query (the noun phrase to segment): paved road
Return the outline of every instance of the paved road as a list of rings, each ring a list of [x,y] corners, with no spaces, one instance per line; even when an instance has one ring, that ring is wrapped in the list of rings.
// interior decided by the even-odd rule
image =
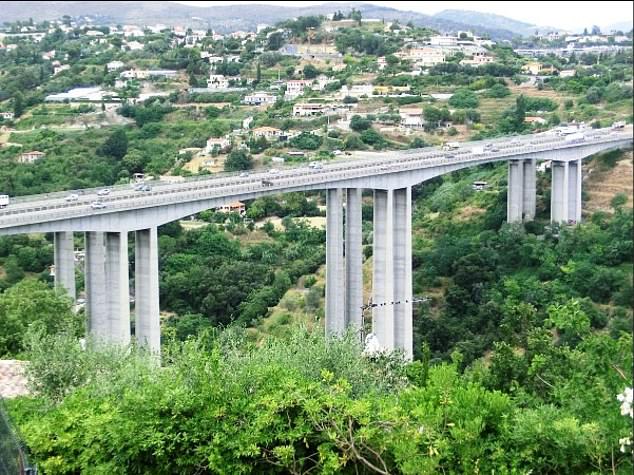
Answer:
[[[282,191],[296,186],[322,184],[349,178],[357,178],[464,162],[503,159],[532,152],[538,152],[595,143],[607,143],[632,137],[632,127],[621,129],[590,129],[585,132],[585,140],[571,141],[550,132],[474,142],[461,142],[459,150],[447,151],[432,147],[402,151],[376,152],[356,152],[352,155],[322,163],[322,169],[311,169],[306,165],[278,168],[276,173],[266,170],[252,172],[243,177],[238,173],[199,177],[193,177],[181,182],[152,182],[152,190],[148,192],[135,191],[131,185],[113,186],[109,195],[100,197],[96,194],[101,188],[78,190],[79,201],[69,202],[65,200],[70,191],[14,198],[7,208],[0,210],[0,226],[5,227],[36,218],[60,219],[79,216],[112,212],[116,210],[198,200],[203,194],[205,198],[212,198],[266,190]],[[93,210],[89,205],[98,199],[107,205],[105,209]],[[491,149],[482,151],[487,142],[493,145]],[[272,186],[262,185],[263,180],[271,182]]]

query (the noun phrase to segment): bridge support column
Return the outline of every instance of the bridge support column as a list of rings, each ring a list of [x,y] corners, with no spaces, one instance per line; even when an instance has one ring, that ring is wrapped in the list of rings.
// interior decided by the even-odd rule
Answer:
[[[406,357],[411,360],[413,356],[412,275],[411,221],[411,187],[393,190],[393,204],[394,208],[393,223],[393,280],[394,284],[393,297],[395,302],[393,306],[394,322],[394,347],[403,351]]]
[[[107,232],[105,236],[106,255],[105,264],[105,273],[107,294],[107,303],[109,326],[109,341],[125,345],[130,344],[130,314],[129,291],[128,248],[127,232]]]
[[[523,162],[523,219],[525,222],[534,220],[536,212],[536,159],[525,159]]]
[[[346,315],[345,322],[347,326],[352,326],[357,333],[361,330],[363,323],[363,280],[362,227],[362,189],[346,189],[346,196],[345,243],[345,293]]]
[[[157,227],[135,231],[135,332],[136,338],[140,345],[146,346],[148,350],[157,355],[160,353],[160,327],[159,294],[158,248]]]
[[[551,163],[552,173],[551,196],[551,223],[563,223],[567,222],[568,218],[569,169],[568,162],[562,161],[557,161],[553,160]]]
[[[576,224],[581,222],[582,200],[582,160],[581,159],[568,162],[569,171],[568,176],[568,187],[567,206],[568,210],[567,221],[569,223]]]
[[[374,305],[372,316],[372,328],[380,346],[384,350],[390,351],[395,348],[394,319],[394,275],[393,254],[394,250],[393,241],[393,205],[394,195],[392,190],[374,190],[374,212],[373,251],[373,296],[372,300]]]
[[[86,302],[88,317],[87,324],[90,335],[99,340],[108,341],[110,331],[108,317],[108,309],[106,299],[104,232],[85,232],[85,276]]]
[[[72,232],[54,232],[54,254],[55,276],[55,287],[58,289],[64,289],[74,302],[76,298],[75,263],[74,262],[74,240]]]
[[[509,160],[508,165],[508,180],[507,203],[507,223],[517,223],[522,221],[523,208],[524,204],[524,190],[523,192],[524,179],[523,175],[524,169],[524,165],[522,160]]]
[[[342,190],[338,189],[327,189],[326,258],[326,335],[338,335],[344,332],[346,327],[344,279],[344,266],[343,213]]]

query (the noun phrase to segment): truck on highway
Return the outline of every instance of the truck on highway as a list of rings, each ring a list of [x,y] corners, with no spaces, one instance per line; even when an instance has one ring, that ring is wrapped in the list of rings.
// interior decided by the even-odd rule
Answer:
[[[460,148],[460,144],[457,142],[449,142],[444,145],[443,145],[442,149],[446,151],[456,150]]]
[[[611,127],[613,129],[617,129],[624,128],[626,124],[625,121],[617,121],[613,123]]]
[[[474,155],[481,155],[485,153],[485,148],[482,146],[476,146],[471,149],[471,153]]]
[[[567,135],[564,138],[565,142],[571,142],[571,143],[584,141],[586,136],[582,133],[578,132],[573,134]]]
[[[10,200],[9,195],[4,194],[0,194],[0,209],[3,208],[4,208],[9,205]]]

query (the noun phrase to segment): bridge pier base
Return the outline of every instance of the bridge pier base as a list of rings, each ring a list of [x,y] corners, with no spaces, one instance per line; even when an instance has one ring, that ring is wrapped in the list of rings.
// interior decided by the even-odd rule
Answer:
[[[508,165],[508,177],[507,200],[507,222],[512,223],[517,223],[522,221],[524,197],[524,178],[523,174],[524,170],[523,160],[509,160]]]
[[[58,289],[64,289],[74,302],[76,298],[75,263],[74,260],[74,240],[72,232],[54,232],[54,254],[55,276],[55,287]]]
[[[569,170],[568,175],[568,211],[567,222],[570,224],[576,224],[581,222],[582,199],[581,195],[582,189],[582,160],[578,159],[568,163]]]
[[[115,343],[126,345],[130,343],[130,314],[129,291],[128,248],[127,232],[107,232],[105,236],[106,255],[105,264],[105,270],[106,288],[108,292],[107,299],[107,306],[109,329],[109,341]]]
[[[527,222],[534,220],[536,212],[536,159],[525,159],[523,162],[523,221]]]
[[[85,277],[86,305],[88,318],[87,321],[88,331],[91,336],[99,340],[105,341],[109,341],[110,331],[108,317],[108,310],[106,298],[105,260],[104,237],[104,232],[85,232]]]
[[[344,280],[344,260],[343,214],[342,189],[337,189],[327,189],[326,236],[326,325],[326,335],[341,335],[345,330],[346,326]]]
[[[569,166],[567,161],[555,161],[553,160],[551,164],[552,172],[551,199],[551,223],[566,223],[568,219],[569,187]]]
[[[360,333],[363,323],[363,275],[362,228],[362,189],[346,189],[345,237],[345,299],[346,309],[345,324]]]
[[[156,355],[160,354],[160,324],[159,291],[158,248],[157,227],[135,231],[135,335],[138,343]]]

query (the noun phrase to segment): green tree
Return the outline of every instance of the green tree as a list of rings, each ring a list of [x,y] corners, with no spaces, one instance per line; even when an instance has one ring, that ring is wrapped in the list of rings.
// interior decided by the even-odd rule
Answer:
[[[477,108],[479,104],[478,96],[472,91],[465,88],[461,88],[456,90],[449,100],[449,105],[459,108],[470,109]]]
[[[13,100],[13,109],[14,115],[16,119],[20,117],[23,113],[25,109],[24,101],[24,97],[23,96],[20,92],[16,92],[14,95]]]
[[[69,298],[60,296],[46,284],[32,279],[24,279],[0,295],[0,356],[15,356],[24,350],[24,339],[27,329],[32,326],[48,334],[52,334],[67,326],[77,331],[77,318],[72,310],[72,303]]]
[[[354,115],[350,121],[350,129],[356,132],[363,132],[371,127],[372,121],[369,120],[358,115]]]
[[[316,67],[311,64],[306,64],[303,69],[303,74],[306,79],[313,79],[317,77],[320,73],[320,72]]]
[[[121,127],[112,132],[98,151],[101,155],[110,156],[120,161],[126,154],[128,149],[128,139],[126,133]]]
[[[246,170],[251,169],[253,165],[251,156],[245,151],[236,149],[237,150],[232,150],[225,161],[224,166],[224,171],[235,171]]]

